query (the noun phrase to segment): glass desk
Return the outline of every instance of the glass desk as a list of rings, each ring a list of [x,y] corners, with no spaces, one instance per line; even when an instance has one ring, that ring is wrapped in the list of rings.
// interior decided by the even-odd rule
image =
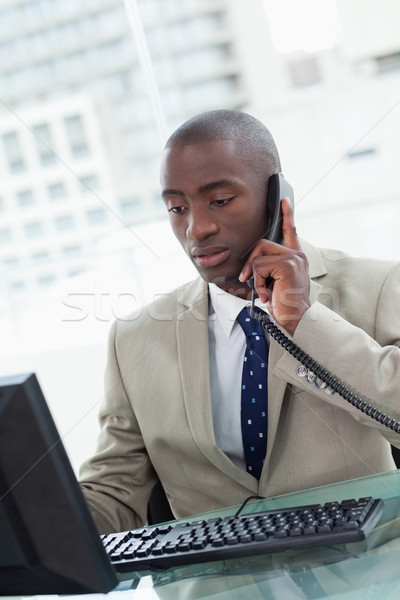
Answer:
[[[243,514],[257,511],[267,508],[285,508],[293,506],[368,496],[384,498],[384,511],[373,532],[364,541],[306,550],[289,551],[243,559],[238,559],[180,567],[160,572],[135,572],[119,575],[120,583],[114,591],[107,594],[107,600],[194,600],[198,599],[227,600],[254,600],[269,599],[286,600],[330,598],[337,600],[398,600],[400,596],[400,474],[399,470],[261,500],[251,502],[245,507]],[[237,506],[208,513],[205,517],[234,515]],[[69,596],[70,600],[79,598],[91,600],[100,594],[86,596]],[[35,596],[44,600],[50,596]],[[191,521],[194,517],[182,520]]]

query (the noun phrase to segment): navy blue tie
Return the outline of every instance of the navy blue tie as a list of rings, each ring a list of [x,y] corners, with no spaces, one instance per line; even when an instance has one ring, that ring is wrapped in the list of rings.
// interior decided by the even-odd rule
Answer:
[[[246,336],[246,349],[244,359],[242,377],[241,420],[243,441],[247,471],[259,480],[266,453],[267,441],[267,412],[268,400],[267,396],[268,346],[266,342],[262,325],[257,321],[249,316],[248,308],[244,308],[239,314],[237,319]]]

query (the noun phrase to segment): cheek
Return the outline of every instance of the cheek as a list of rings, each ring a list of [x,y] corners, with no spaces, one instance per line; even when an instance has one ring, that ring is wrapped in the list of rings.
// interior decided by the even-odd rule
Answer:
[[[249,231],[253,231],[253,235],[257,240],[265,236],[267,229],[267,225],[268,221],[267,217],[266,200],[254,214],[252,220],[252,225],[249,224]]]
[[[266,205],[260,205],[251,211],[244,212],[237,221],[235,227],[237,233],[237,237],[245,244],[249,245],[253,244],[264,236],[267,230],[267,222]]]

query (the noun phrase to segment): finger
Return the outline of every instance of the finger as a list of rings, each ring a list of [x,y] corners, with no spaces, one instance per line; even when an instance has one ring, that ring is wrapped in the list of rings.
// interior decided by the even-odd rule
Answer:
[[[247,261],[243,267],[241,272],[238,277],[239,281],[244,282],[248,280],[253,274],[253,272],[252,265],[250,261]]]
[[[283,218],[282,231],[284,243],[285,247],[296,250],[301,250],[301,247],[298,238],[294,221],[294,214],[292,206],[289,197],[282,198],[282,210]]]
[[[256,245],[253,249],[245,263],[243,267],[241,272],[238,277],[240,281],[245,282],[253,273],[253,269],[252,262],[255,257],[264,255],[267,253],[264,248],[266,240],[263,239],[258,241]]]
[[[273,283],[273,279],[269,277],[267,279],[262,275],[255,273],[254,280],[254,286],[260,299],[261,303],[266,304],[269,300],[272,292],[268,289],[267,285],[271,285]]]
[[[268,255],[273,260],[275,260],[271,257],[277,257],[290,251],[280,244],[271,241],[266,239],[259,240],[249,256],[243,267],[238,279],[243,282],[247,280],[253,273],[254,267],[253,262],[255,258]],[[267,273],[266,277],[269,275]]]

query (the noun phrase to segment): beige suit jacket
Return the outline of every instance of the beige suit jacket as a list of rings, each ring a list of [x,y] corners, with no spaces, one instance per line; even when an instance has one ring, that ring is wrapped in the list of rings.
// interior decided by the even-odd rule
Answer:
[[[96,455],[81,468],[81,484],[100,531],[107,532],[135,528],[145,523],[148,498],[158,477],[162,482],[175,516],[182,517],[240,503],[250,495],[270,496],[388,470],[395,468],[389,442],[400,446],[400,437],[350,405],[337,394],[330,395],[298,375],[299,363],[272,339],[269,355],[268,414],[268,444],[265,464],[260,481],[234,465],[215,444],[210,398],[208,332],[208,299],[206,283],[199,279],[157,300],[141,311],[114,323],[110,335],[108,364],[106,372],[106,396],[100,411],[101,430]],[[317,249],[304,242],[303,247],[309,260],[311,281],[311,306],[298,325],[293,340],[304,350],[361,396],[395,418],[400,420],[400,264],[353,258],[337,251]]]

